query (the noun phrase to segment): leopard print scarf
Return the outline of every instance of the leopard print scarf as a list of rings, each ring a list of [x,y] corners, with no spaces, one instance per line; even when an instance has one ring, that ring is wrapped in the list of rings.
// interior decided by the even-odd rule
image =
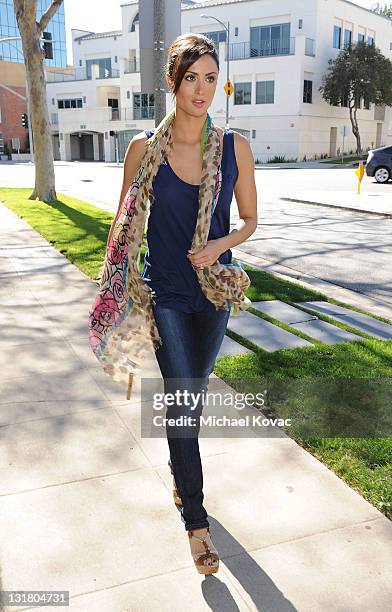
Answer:
[[[130,391],[134,374],[140,371],[144,356],[153,347],[156,351],[162,343],[156,324],[152,308],[154,292],[142,278],[139,270],[140,254],[149,206],[155,201],[152,184],[162,160],[168,156],[172,148],[171,130],[175,116],[175,108],[164,117],[146,144],[146,149],[139,168],[120,206],[114,222],[111,238],[108,242],[104,261],[100,273],[99,292],[89,313],[88,325],[90,346],[106,373],[114,380],[128,384],[127,398],[130,399]],[[205,143],[202,160],[202,173],[199,191],[199,210],[190,252],[194,254],[204,248],[207,242],[212,214],[216,206],[221,186],[222,175],[220,167],[222,154],[218,130],[207,113],[206,123],[204,127]],[[219,309],[231,310],[232,314],[239,314],[239,309],[247,308],[251,301],[242,293],[250,284],[250,279],[240,263],[222,265],[217,260],[213,265],[202,268],[193,266],[203,293]]]

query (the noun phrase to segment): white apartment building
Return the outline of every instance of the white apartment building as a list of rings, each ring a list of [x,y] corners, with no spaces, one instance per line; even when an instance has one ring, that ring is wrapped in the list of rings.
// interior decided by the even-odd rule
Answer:
[[[216,93],[209,112],[217,125],[224,126],[226,97],[223,87],[226,81],[226,61],[227,51],[226,30],[215,20],[200,17],[202,13],[230,24],[229,58],[230,62],[230,79],[234,85],[234,92],[229,101],[230,127],[248,136],[255,159],[264,162],[277,155],[303,160],[326,154],[334,156],[342,149],[342,126],[349,128],[343,149],[347,152],[356,148],[347,106],[331,106],[322,99],[319,89],[330,58],[334,58],[349,41],[363,40],[378,47],[387,58],[392,59],[392,21],[371,12],[347,0],[211,0],[195,4],[190,0],[181,4],[181,31],[209,34],[219,48],[220,72]],[[148,127],[154,127],[154,94],[140,92],[138,3],[134,0],[121,5],[122,26],[120,30],[100,33],[72,29],[73,67],[68,75],[47,74],[47,91],[55,159],[122,161],[127,144],[133,135]],[[380,108],[363,100],[358,115],[363,147],[392,144],[392,107]],[[171,97],[167,93],[167,111],[172,107]]]

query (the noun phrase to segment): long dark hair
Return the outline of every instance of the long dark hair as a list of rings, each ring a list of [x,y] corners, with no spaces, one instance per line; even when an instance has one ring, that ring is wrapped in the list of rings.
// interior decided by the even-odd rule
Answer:
[[[171,44],[168,50],[168,54],[166,66],[166,74],[173,80],[174,85],[171,92],[174,97],[180,86],[185,73],[191,65],[206,53],[212,56],[216,62],[219,72],[219,56],[212,40],[202,34],[192,33],[187,33],[178,36]]]

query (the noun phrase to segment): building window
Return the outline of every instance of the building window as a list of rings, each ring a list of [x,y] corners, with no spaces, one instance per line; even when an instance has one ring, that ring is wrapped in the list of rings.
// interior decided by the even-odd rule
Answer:
[[[374,37],[372,36],[368,36],[367,40],[368,44],[369,45],[373,45],[374,43]]]
[[[270,80],[266,81],[256,81],[256,104],[270,104],[274,103],[274,80]]]
[[[219,49],[219,43],[223,41],[223,42],[226,41],[226,30],[221,30],[217,31],[201,33],[205,36],[212,40],[217,50]]]
[[[235,27],[235,34],[233,35],[238,36],[239,30],[239,28],[237,27]]]
[[[303,96],[303,102],[306,103],[312,103],[312,81],[310,80],[305,79],[304,81]]]
[[[98,58],[96,59],[92,59],[86,60],[87,79],[92,79],[92,66],[96,66],[99,68],[94,70],[94,75],[97,75],[98,78],[108,78],[112,76],[111,58]]]
[[[333,47],[339,49],[341,48],[341,38],[342,28],[338,26],[335,25],[334,27],[333,34]]]
[[[76,99],[60,99],[57,101],[57,105],[58,109],[59,109],[82,108],[83,106],[81,97]]]
[[[237,105],[251,104],[251,82],[247,82],[243,83],[234,83],[234,104]]]
[[[345,29],[344,32],[344,47],[346,48],[350,46],[352,41],[352,31],[348,29]]]
[[[83,96],[83,103],[86,103],[86,96]]]
[[[255,139],[256,137],[256,130],[254,129],[252,129],[252,139]]]
[[[298,24],[298,29],[302,29],[303,27],[303,19],[299,19]]]
[[[114,57],[114,61],[116,64],[118,60],[117,59],[117,55],[115,55]]]
[[[365,40],[365,34],[363,33],[358,33],[358,42],[364,42]]]
[[[127,99],[130,99],[130,92],[131,91],[127,90],[126,95]]]
[[[0,133],[0,154],[3,155],[4,153],[4,144],[3,135],[4,134]]]
[[[367,110],[370,110],[370,104],[369,99],[365,96],[363,100],[363,108]]]
[[[277,55],[290,53],[290,23],[285,23],[268,26],[250,27],[250,57]]]
[[[139,24],[139,13],[137,13],[135,17],[130,21],[129,26],[128,32],[134,32],[136,24]]]
[[[154,94],[140,93],[133,93],[133,119],[153,119],[155,115],[154,100]]]

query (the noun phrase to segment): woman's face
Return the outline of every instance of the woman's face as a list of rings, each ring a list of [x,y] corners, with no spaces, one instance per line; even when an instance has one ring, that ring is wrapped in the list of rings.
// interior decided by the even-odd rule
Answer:
[[[204,54],[190,66],[184,75],[179,88],[176,94],[176,107],[193,116],[201,116],[205,115],[213,99],[216,90],[218,75],[218,67],[216,62],[212,56],[208,54]],[[167,77],[169,86],[174,83]],[[198,104],[198,100],[203,102]]]

